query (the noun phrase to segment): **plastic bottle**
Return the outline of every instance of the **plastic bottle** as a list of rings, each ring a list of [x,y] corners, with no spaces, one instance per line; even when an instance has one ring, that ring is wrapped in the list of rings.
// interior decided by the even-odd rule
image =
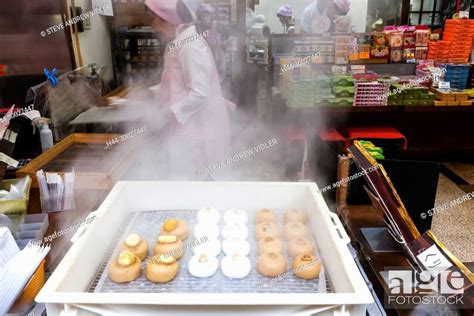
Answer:
[[[47,118],[37,118],[33,120],[33,125],[37,126],[41,126],[40,135],[40,139],[42,150],[43,153],[54,145],[52,132],[50,129],[48,123],[49,125],[50,120]]]

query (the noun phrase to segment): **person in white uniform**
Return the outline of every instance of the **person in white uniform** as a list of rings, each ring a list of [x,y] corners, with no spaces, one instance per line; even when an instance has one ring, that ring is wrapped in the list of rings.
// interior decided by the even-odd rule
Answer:
[[[307,6],[303,12],[301,20],[301,29],[302,33],[308,33],[313,34],[318,33],[335,32],[335,27],[334,18],[337,16],[344,16],[349,12],[350,6],[350,0],[316,0]]]
[[[288,34],[295,33],[294,21],[293,16],[293,12],[291,6],[287,5],[284,5],[279,8],[277,12],[277,16],[282,24],[283,28],[283,33]]]

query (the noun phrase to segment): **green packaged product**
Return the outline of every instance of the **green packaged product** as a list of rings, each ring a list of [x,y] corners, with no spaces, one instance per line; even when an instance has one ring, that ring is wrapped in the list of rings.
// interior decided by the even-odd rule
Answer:
[[[399,94],[390,94],[388,98],[389,102],[391,100],[397,100],[402,101],[403,99],[403,95]]]
[[[408,94],[412,94],[416,92],[416,89],[410,88],[409,87],[407,84],[401,84],[395,83],[397,84],[392,84],[390,87],[390,92],[392,92],[394,94],[400,94],[404,95]]]
[[[391,100],[389,99],[387,103],[390,106],[402,106],[403,104],[403,99]]]
[[[419,104],[419,100],[404,100],[403,104],[406,106],[418,106]]]
[[[336,97],[335,101],[335,105],[340,106],[353,106],[354,99],[350,97],[348,98],[346,98]]]
[[[315,76],[315,80],[316,84],[325,83],[332,85],[333,82],[332,77],[324,75],[317,75],[319,76]]]
[[[419,90],[416,88],[409,88],[404,90],[407,92],[404,94],[408,94],[410,95],[414,94],[419,95]]]
[[[409,101],[415,101],[419,100],[420,95],[418,94],[408,94],[404,95],[404,100]]]
[[[335,86],[334,88],[334,92],[336,96],[336,97],[341,98],[353,97],[354,95],[354,87],[352,86]]]
[[[400,84],[396,83],[390,85],[390,92],[393,94],[404,94],[404,92],[405,88]]]
[[[425,94],[420,94],[420,100],[429,100],[427,101],[431,100],[431,101],[435,99],[435,94],[430,92],[429,92]]]
[[[316,106],[333,106],[335,103],[335,99],[333,98],[317,98],[315,101]]]
[[[419,105],[422,106],[434,106],[434,100],[419,100]]]
[[[359,142],[362,146],[366,148],[369,147],[375,147],[375,145],[370,141],[363,140],[359,140]]]
[[[383,154],[383,149],[379,147],[370,147],[365,149],[372,155]]]
[[[354,86],[354,79],[351,77],[353,76],[345,75],[338,75],[334,77],[334,82],[335,86]]]
[[[327,95],[332,94],[332,88],[333,84],[332,81],[332,77],[327,76],[323,75],[319,75],[321,76],[316,76],[315,81],[315,92],[318,94],[323,95]]]
[[[429,93],[429,89],[425,87],[419,87],[415,88],[417,89],[419,94],[422,95],[427,94]]]

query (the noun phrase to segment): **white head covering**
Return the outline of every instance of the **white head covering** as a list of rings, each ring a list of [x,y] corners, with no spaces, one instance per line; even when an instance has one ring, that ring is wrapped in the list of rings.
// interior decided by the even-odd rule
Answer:
[[[201,6],[201,0],[182,0],[183,2],[188,8],[190,12],[193,17],[193,20],[196,21],[197,19],[197,13],[199,9]]]
[[[168,22],[175,24],[183,24],[182,17],[180,16],[179,7],[182,3],[187,10],[190,15],[192,20],[194,21],[198,18],[196,14],[201,4],[201,0],[146,0],[145,3],[148,8],[163,19]]]

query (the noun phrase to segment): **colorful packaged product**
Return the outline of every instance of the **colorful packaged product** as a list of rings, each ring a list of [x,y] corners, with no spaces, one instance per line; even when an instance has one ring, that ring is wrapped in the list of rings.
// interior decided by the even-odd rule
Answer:
[[[389,33],[388,34],[388,38],[389,46],[392,48],[401,48],[403,45],[403,34],[400,32],[391,32]]]
[[[370,59],[371,44],[360,44],[359,47],[359,59]]]
[[[348,64],[349,62],[349,55],[348,51],[339,51],[335,53],[335,63],[338,64]]]
[[[403,47],[406,48],[414,48],[416,43],[416,38],[415,33],[411,32],[404,32],[403,35]]]
[[[352,38],[349,44],[349,60],[354,61],[359,59],[359,49],[357,44],[357,40],[356,38]]]
[[[416,62],[415,55],[415,48],[408,48],[403,50],[403,60],[407,63],[414,63]]]
[[[334,89],[335,96],[339,98],[344,98],[351,97],[351,99],[354,95],[354,91],[355,92],[354,86],[335,86]]]
[[[430,37],[430,33],[428,29],[424,30],[425,29],[420,29],[415,31],[415,44],[417,47],[424,46],[428,46]]]
[[[373,44],[376,45],[386,45],[386,41],[385,37],[383,33],[374,33],[373,38]]]
[[[352,106],[354,102],[354,99],[352,98],[340,97],[336,97],[335,100],[335,105],[342,106]]]
[[[377,45],[371,48],[371,57],[374,58],[388,58],[389,54],[389,49],[387,46],[383,45]]]
[[[418,60],[426,60],[428,56],[428,47],[416,47],[415,52],[415,59]]]
[[[354,81],[351,75],[338,75],[334,77],[334,85],[339,86],[354,86]]]
[[[332,95],[332,97],[322,97],[324,98],[317,97],[315,100],[316,107],[317,106],[333,106],[335,103],[335,99]]]
[[[349,44],[351,42],[351,38],[350,36],[336,35],[338,36],[333,36],[333,40],[334,40],[336,45],[340,45]]]
[[[400,48],[396,49],[391,49],[390,54],[390,62],[393,63],[401,63],[403,59],[403,53],[402,49],[398,49]]]

